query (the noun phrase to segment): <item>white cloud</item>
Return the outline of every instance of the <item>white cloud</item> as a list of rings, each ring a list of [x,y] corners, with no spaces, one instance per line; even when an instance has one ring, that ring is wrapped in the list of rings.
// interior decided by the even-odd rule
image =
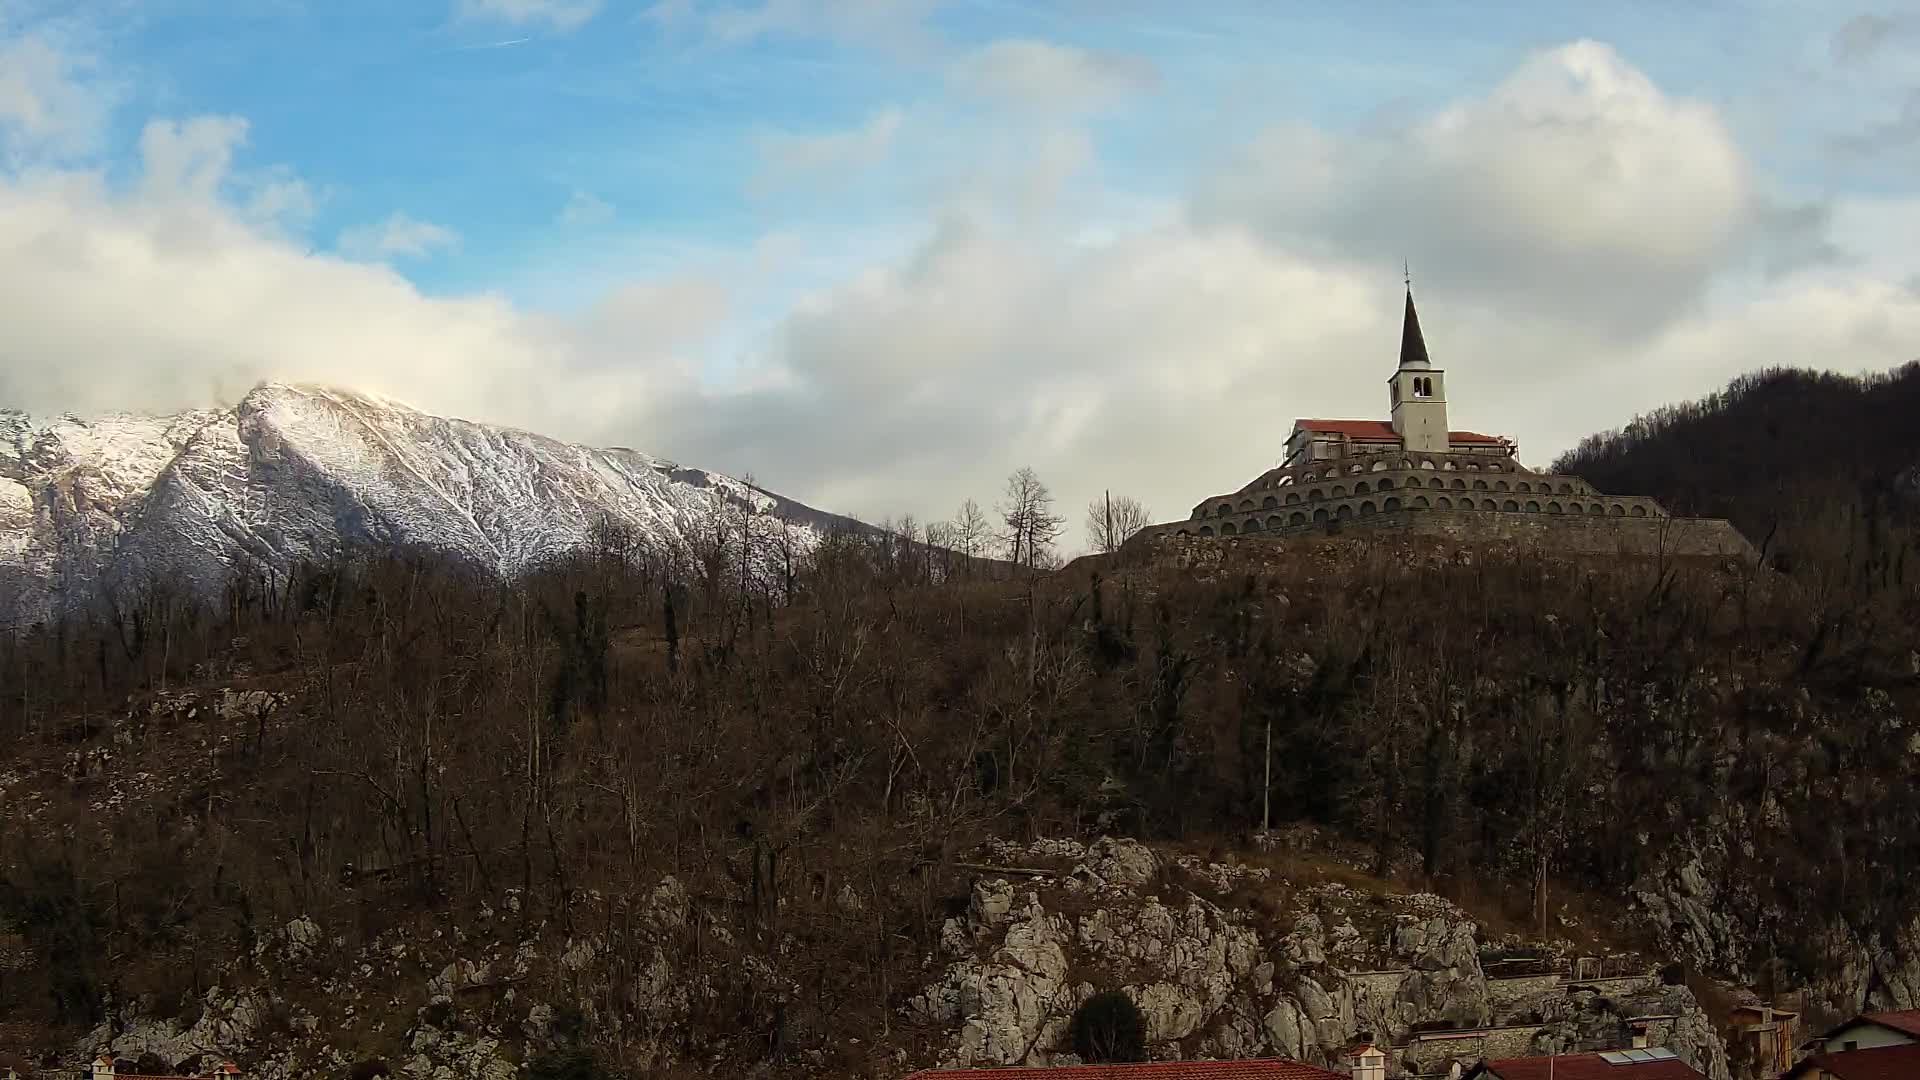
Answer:
[[[1903,38],[1920,36],[1920,14],[1912,13],[1885,14],[1881,13],[1862,13],[1849,18],[1833,35],[1830,46],[1833,59],[1842,64],[1856,64],[1875,59],[1890,46],[1897,46]]]
[[[955,84],[971,92],[992,97],[1023,109],[1073,111],[1105,105],[1126,96],[1155,88],[1159,81],[1156,69],[1146,58],[1090,50],[1029,39],[1007,39],[991,43],[961,58],[954,67]]]
[[[186,121],[152,121],[143,129],[140,147],[145,170],[143,180],[151,194],[200,201],[211,200],[230,176],[234,152],[246,142],[248,123],[236,116],[199,116]]]
[[[340,234],[338,245],[342,252],[358,257],[377,259],[396,257],[424,258],[437,251],[458,247],[459,235],[447,227],[413,218],[404,213],[395,212],[381,222],[350,227]]]
[[[603,224],[612,220],[615,214],[614,208],[610,203],[587,192],[575,190],[555,218],[558,224],[569,227],[579,227]]]
[[[591,20],[602,7],[601,0],[455,0],[456,17],[469,20],[491,20],[523,25],[543,23],[560,32],[572,31]]]
[[[905,115],[897,106],[876,110],[858,128],[810,134],[779,133],[763,135],[758,141],[762,167],[753,180],[756,190],[766,191],[819,181],[843,182],[848,174],[876,164],[886,156],[900,132]]]
[[[839,278],[757,332],[724,373],[707,363],[756,311],[741,290],[764,267],[807,264],[806,237],[783,233],[703,272],[630,280],[565,317],[521,310],[494,296],[426,297],[388,266],[314,252],[261,222],[260,206],[298,205],[291,173],[244,174],[244,122],[216,117],[148,125],[143,177],[124,187],[72,166],[0,179],[0,404],[46,411],[201,406],[266,377],[338,383],[392,395],[429,409],[591,441],[635,446],[707,467],[754,473],[772,488],[847,513],[945,515],[966,495],[990,501],[1009,468],[1032,463],[1073,513],[1103,487],[1134,494],[1168,518],[1272,464],[1295,415],[1381,415],[1399,327],[1398,265],[1411,255],[1430,346],[1449,372],[1456,423],[1518,436],[1533,462],[1642,408],[1701,393],[1764,363],[1816,363],[1854,370],[1902,363],[1920,338],[1920,295],[1883,283],[1912,273],[1898,221],[1919,220],[1911,204],[1807,213],[1765,204],[1793,252],[1844,248],[1853,262],[1814,258],[1770,279],[1740,270],[1759,201],[1746,162],[1705,107],[1669,98],[1604,47],[1579,45],[1541,55],[1484,98],[1455,103],[1385,138],[1278,130],[1228,176],[1123,219],[1022,213],[1023,189],[1047,190],[1094,163],[1083,131],[1062,125],[1057,150],[995,164],[1001,180],[964,210],[936,218],[920,242]],[[372,250],[431,250],[434,226],[397,216],[365,234]],[[833,251],[856,247],[865,237],[833,237]],[[834,160],[813,148],[796,162]]]
[[[1416,279],[1442,280],[1521,310],[1548,312],[1601,333],[1644,333],[1692,308],[1751,220],[1752,184],[1742,155],[1711,106],[1669,97],[1604,44],[1583,41],[1534,55],[1486,97],[1456,103],[1399,130],[1372,136],[1331,135],[1314,129],[1275,128],[1201,194],[1195,205],[1199,220],[1254,226],[1275,245],[1328,258],[1412,264]]]
[[[84,53],[69,49],[45,33],[28,33],[6,38],[4,21],[0,19],[0,166],[17,167],[27,160],[72,160],[97,151],[117,95],[111,85],[98,78],[97,61]]]

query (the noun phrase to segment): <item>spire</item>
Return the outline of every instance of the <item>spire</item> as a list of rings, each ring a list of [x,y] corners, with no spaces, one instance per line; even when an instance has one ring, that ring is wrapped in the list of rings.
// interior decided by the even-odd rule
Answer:
[[[1425,369],[1431,366],[1412,297],[1409,281],[1407,289],[1399,367],[1403,369],[1410,368]]]

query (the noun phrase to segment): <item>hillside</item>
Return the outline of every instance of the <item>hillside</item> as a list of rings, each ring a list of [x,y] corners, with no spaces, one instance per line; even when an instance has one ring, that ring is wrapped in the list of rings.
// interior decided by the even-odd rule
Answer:
[[[781,535],[779,548],[810,547],[822,530],[855,525],[732,478],[682,466],[632,450],[582,447],[526,432],[435,416],[378,396],[322,388],[268,384],[254,389],[232,408],[161,416],[121,415],[39,421],[16,412],[0,412],[0,626],[40,619],[62,605],[82,611],[160,581],[202,599],[215,595],[238,566],[262,582],[284,584],[295,566],[356,547],[415,549],[510,577],[584,547],[621,543],[694,565],[740,512],[763,519],[759,532]]]
[[[67,1063],[101,1048],[168,1066],[228,1054],[261,1076],[568,1077],[728,1074],[895,1077],[918,1065],[1062,1060],[1073,1006],[1097,990],[1123,989],[1142,1005],[1153,1055],[1288,1053],[1324,1062],[1364,1030],[1420,1071],[1445,1064],[1423,1031],[1507,1022],[1522,1051],[1619,1036],[1626,1015],[1674,1016],[1664,1037],[1719,1080],[1731,1072],[1710,1019],[1730,988],[1804,989],[1813,1024],[1863,1006],[1920,1007],[1920,668],[1920,583],[1887,563],[1868,573],[1814,545],[1788,573],[1735,561],[1556,557],[1518,547],[1359,537],[1174,542],[1035,576],[951,566],[899,537],[828,529],[778,590],[728,571],[755,556],[730,540],[696,574],[606,545],[543,562],[510,585],[472,563],[369,553],[296,569],[272,592],[235,582],[213,606],[154,592],[127,598],[121,620],[69,619],[0,638],[0,1064]],[[1573,998],[1563,972],[1587,957],[1623,979],[1616,992]],[[1496,977],[1515,957],[1546,966],[1536,983]]]
[[[1770,369],[1737,379],[1724,392],[1639,417],[1624,429],[1592,436],[1554,462],[1553,471],[1578,475],[1604,490],[1653,495],[1675,513],[1728,518],[1754,542],[1780,554],[1841,558],[1848,546],[1867,544],[1879,528],[1913,524],[1920,503],[1920,361],[1882,375],[1854,376],[1787,368]]]

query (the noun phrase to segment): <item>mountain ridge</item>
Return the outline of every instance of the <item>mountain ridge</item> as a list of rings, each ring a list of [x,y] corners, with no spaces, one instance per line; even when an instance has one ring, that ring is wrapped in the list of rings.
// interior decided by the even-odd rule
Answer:
[[[827,531],[860,525],[729,476],[622,447],[595,448],[512,427],[441,416],[381,395],[328,386],[272,382],[258,385],[230,408],[39,419],[19,411],[0,411],[0,621],[26,622],[161,577],[197,591],[216,589],[240,560],[279,570],[359,544],[419,547],[509,576],[590,545],[601,522],[610,522],[644,549],[684,553],[701,523],[724,511],[746,511],[809,546]]]

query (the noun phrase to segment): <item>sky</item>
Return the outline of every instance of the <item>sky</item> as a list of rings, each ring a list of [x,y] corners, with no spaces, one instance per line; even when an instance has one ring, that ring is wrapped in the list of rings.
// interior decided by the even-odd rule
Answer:
[[[1535,468],[1588,435],[1769,365],[1884,371],[1920,355],[1920,0],[1858,7],[1855,0],[1307,3],[1227,0],[0,0],[0,407],[84,415],[228,405],[264,379],[385,393],[424,409],[727,471],[816,506],[869,519],[949,517],[968,496],[991,507],[1011,469],[1033,466],[1075,525],[1102,491],[1135,496],[1166,521],[1274,466],[1295,417],[1384,417],[1408,266],[1433,361],[1448,370],[1452,426],[1514,437]]]

